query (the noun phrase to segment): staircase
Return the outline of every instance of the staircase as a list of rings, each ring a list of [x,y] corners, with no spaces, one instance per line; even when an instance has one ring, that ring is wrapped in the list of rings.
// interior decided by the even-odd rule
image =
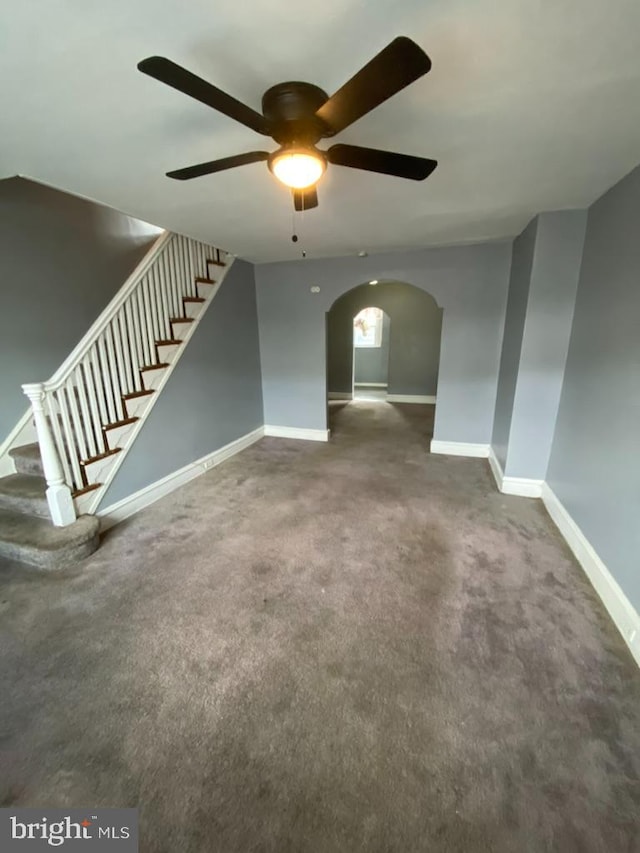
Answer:
[[[0,510],[0,556],[44,568],[62,568],[92,553],[99,543],[99,521],[93,515],[198,324],[213,299],[232,261],[224,252],[196,241],[165,231],[64,363],[49,381],[22,386],[32,405],[0,449]]]

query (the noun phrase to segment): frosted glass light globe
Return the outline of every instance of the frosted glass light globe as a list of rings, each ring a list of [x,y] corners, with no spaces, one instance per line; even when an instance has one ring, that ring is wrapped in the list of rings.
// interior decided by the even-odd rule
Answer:
[[[269,161],[269,166],[273,174],[285,185],[295,189],[303,189],[314,185],[323,174],[326,168],[326,163],[320,152],[316,152],[312,149],[292,149],[282,149],[274,154]]]

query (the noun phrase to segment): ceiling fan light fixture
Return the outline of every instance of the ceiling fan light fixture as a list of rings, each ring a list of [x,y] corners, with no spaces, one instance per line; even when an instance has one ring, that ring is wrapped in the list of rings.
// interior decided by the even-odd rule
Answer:
[[[325,172],[326,166],[326,160],[320,151],[312,147],[284,147],[270,155],[268,162],[269,168],[276,178],[289,187],[295,189],[304,189],[315,185]]]

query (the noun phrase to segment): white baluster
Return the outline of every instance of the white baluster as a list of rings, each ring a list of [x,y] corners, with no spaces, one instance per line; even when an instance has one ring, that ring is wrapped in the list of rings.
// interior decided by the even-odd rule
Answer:
[[[131,361],[129,355],[129,344],[125,322],[125,305],[123,305],[111,324],[116,348],[117,361],[121,369],[121,387],[123,395],[135,391],[131,366]]]
[[[187,243],[188,263],[188,277],[189,277],[191,296],[199,296],[195,279],[197,274],[195,270],[194,259],[193,242],[190,238]]]
[[[147,364],[154,364],[157,359],[155,343],[158,340],[163,340],[167,338],[167,331],[168,327],[167,320],[168,315],[163,313],[160,291],[161,285],[159,274],[159,263],[151,271],[144,293],[145,298],[144,307],[146,322],[150,330],[149,338],[150,344],[150,360]]]
[[[72,524],[76,519],[76,515],[70,488],[65,482],[63,469],[44,409],[44,401],[45,393],[43,383],[22,385],[23,391],[31,402],[47,487],[46,495],[53,524],[57,526],[66,526]]]
[[[144,365],[144,357],[142,351],[142,344],[141,339],[140,326],[135,313],[135,293],[133,293],[131,298],[124,304],[125,312],[125,328],[127,333],[129,348],[129,361],[131,366],[133,391],[138,391],[142,390],[139,368]]]
[[[168,246],[169,268],[171,286],[172,300],[172,318],[180,318],[183,314],[179,280],[178,275],[178,267],[176,253],[175,235]]]
[[[89,456],[97,455],[98,452],[93,429],[87,398],[87,392],[85,379],[80,365],[76,368],[74,380],[76,385],[70,389],[72,394],[75,389],[76,402],[79,407],[80,421]]]
[[[90,364],[86,366],[91,377],[90,384],[93,391],[92,400],[97,401],[98,412],[93,411],[94,425],[95,432],[103,453],[106,448],[102,431],[102,425],[109,422],[105,400],[104,385],[101,378],[101,373],[98,360],[97,345],[95,345],[91,348],[90,355]]]
[[[68,446],[64,439],[61,420],[61,416],[57,407],[59,405],[57,400],[58,392],[46,392],[45,403],[45,414],[47,417],[47,421],[52,431],[54,443],[58,451],[58,455],[63,469],[65,482],[69,485],[73,492],[76,486],[72,469],[69,462],[68,451]]]
[[[140,367],[151,364],[151,349],[155,336],[152,327],[149,315],[145,307],[144,299],[147,285],[148,278],[146,276],[137,289],[136,300],[134,307],[134,316],[136,320],[139,331],[141,348],[141,356]]]
[[[176,275],[178,286],[178,293],[179,297],[186,295],[185,286],[186,277],[184,267],[184,256],[182,242],[182,238],[179,234],[175,242],[176,270]]]
[[[111,356],[107,349],[106,343],[107,339],[106,333],[103,333],[102,337],[97,340],[97,349],[99,360],[97,375],[102,387],[105,401],[107,407],[109,418],[109,422],[113,422],[119,419],[115,401],[115,395],[111,378],[110,364],[111,364]],[[102,423],[106,424],[107,420]]]
[[[121,421],[124,417],[122,403],[122,395],[126,393],[126,381],[121,363],[121,352],[117,358],[114,342],[118,340],[113,328],[116,318],[114,318],[105,331],[107,350],[109,361],[108,368],[117,414],[117,419]]]

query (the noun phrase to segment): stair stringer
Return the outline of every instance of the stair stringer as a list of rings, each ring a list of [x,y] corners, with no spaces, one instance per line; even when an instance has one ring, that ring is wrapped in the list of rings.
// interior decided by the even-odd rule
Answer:
[[[77,516],[85,514],[94,514],[98,508],[106,491],[127,455],[155,404],[202,318],[215,298],[234,260],[234,256],[226,255],[224,266],[215,265],[215,283],[208,286],[201,309],[190,323],[183,323],[187,328],[181,335],[181,342],[176,348],[161,375],[155,379],[152,386],[155,393],[149,395],[147,404],[136,411],[137,420],[123,429],[117,440],[118,451],[104,460],[104,464],[95,463],[98,467],[91,472],[91,479],[99,482],[99,486],[73,498]],[[207,266],[214,263],[208,261]]]

